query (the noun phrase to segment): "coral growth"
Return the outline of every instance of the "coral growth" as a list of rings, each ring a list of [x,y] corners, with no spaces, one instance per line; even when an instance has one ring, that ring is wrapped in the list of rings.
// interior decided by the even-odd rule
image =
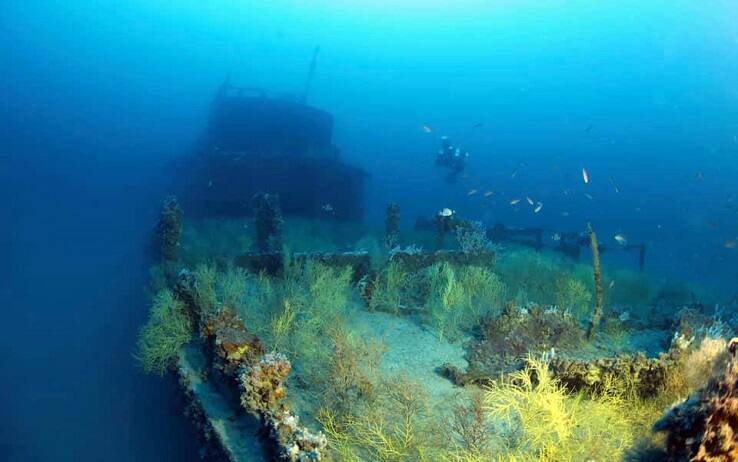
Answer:
[[[599,328],[600,322],[603,315],[604,294],[603,289],[601,268],[599,254],[599,248],[596,234],[592,228],[591,224],[588,224],[588,232],[590,239],[590,246],[592,257],[592,262],[595,292],[595,305],[586,334],[588,339],[592,339],[595,333]]]
[[[397,314],[411,302],[412,298],[412,294],[407,290],[412,277],[402,264],[391,261],[383,268],[382,268],[370,284],[367,292],[368,298],[368,307],[370,310],[387,311]]]
[[[720,320],[713,316],[704,313],[699,305],[698,306],[684,307],[678,310],[674,316],[674,320],[671,325],[672,329],[684,338],[700,340],[706,337],[719,337],[728,334],[729,328]]]
[[[323,326],[337,321],[342,315],[345,310],[351,285],[353,270],[350,266],[338,267],[331,267],[311,259],[298,261],[287,258],[284,266],[282,288],[282,299],[290,302],[297,313],[297,325],[303,327],[309,323],[315,326]]]
[[[476,325],[481,317],[491,313],[499,306],[504,287],[497,276],[487,268],[475,266],[465,266],[457,268],[445,262],[435,264],[426,270],[429,288],[426,304],[429,321],[435,328],[440,337],[447,336],[454,337]]]
[[[436,232],[435,241],[436,250],[441,250],[444,246],[445,235],[455,229],[457,225],[457,221],[453,213],[451,215],[447,215],[440,212],[435,217]]]
[[[210,318],[207,322],[214,333],[212,341],[218,361],[215,362],[215,366],[220,368],[226,375],[233,376],[238,368],[253,361],[253,359],[264,352],[260,339],[246,330],[243,323],[238,316],[229,309],[224,309],[217,316]]]
[[[352,414],[339,414],[329,408],[322,408],[318,414],[318,418],[329,438],[329,447],[336,460],[349,462],[370,460],[380,462],[393,462],[438,460],[431,457],[442,443],[440,433],[428,415],[427,398],[421,386],[406,377],[402,376],[387,380],[377,392],[376,401]]]
[[[184,273],[178,288],[192,306],[192,310],[199,316],[201,336],[212,353],[212,368],[222,372],[227,379],[226,384],[237,382],[241,389],[241,404],[248,411],[259,416],[277,444],[280,456],[284,460],[302,462],[322,460],[327,442],[321,433],[314,434],[299,423],[297,416],[290,412],[285,401],[286,389],[284,384],[292,366],[283,354],[266,354],[259,338],[247,331],[242,319],[235,313],[234,308],[242,305],[241,300],[248,285],[244,283],[245,274],[238,270],[230,270],[225,273],[219,273],[210,267],[202,266],[193,274]],[[312,284],[307,287],[314,289],[325,279],[310,271]],[[271,285],[264,282],[265,278],[256,278],[264,283],[261,288],[266,292],[271,292]],[[351,274],[343,271],[341,278],[347,282]],[[294,288],[298,287],[298,281],[292,281]]]
[[[151,307],[148,321],[141,329],[138,336],[135,355],[144,371],[148,373],[156,373],[163,375],[172,365],[180,348],[192,339],[192,324],[184,303],[174,297],[171,291],[165,289],[156,294]]]
[[[540,304],[554,304],[555,300],[551,297],[555,292],[555,281],[564,269],[559,259],[553,258],[546,254],[527,249],[523,249],[505,253],[499,259],[496,268],[502,279],[508,285],[510,298],[514,298],[521,302],[532,300]]]
[[[663,354],[658,358],[646,358],[642,353],[629,356],[624,355],[613,358],[602,358],[590,361],[578,360],[556,357],[551,360],[550,366],[551,372],[561,384],[571,391],[578,391],[585,390],[591,393],[597,393],[612,382],[627,383],[628,388],[633,390],[639,397],[652,397],[664,389],[671,374],[677,372],[679,364],[676,359],[668,354]]]
[[[168,196],[163,202],[161,207],[160,216],[156,229],[156,234],[158,238],[158,246],[160,258],[166,261],[172,261],[177,259],[178,249],[182,232],[182,221],[183,213],[175,196]]]
[[[313,433],[299,423],[299,418],[290,411],[285,401],[286,393],[285,383],[291,368],[291,364],[283,354],[270,354],[265,355],[242,368],[239,378],[241,386],[241,404],[248,411],[261,417],[277,444],[280,457],[284,460],[295,462],[320,461],[328,443],[323,433]]]
[[[738,361],[735,356],[738,345],[738,339],[734,338],[729,342],[730,361],[722,377],[710,381],[707,386],[697,391],[684,401],[672,407],[653,427],[655,432],[666,432],[666,452],[671,460],[688,460],[696,462],[725,462],[738,460]]]
[[[469,221],[471,222],[463,222],[457,225],[455,229],[455,236],[460,249],[464,253],[480,253],[486,251],[490,244],[488,240],[487,241],[486,231],[481,222]]]
[[[583,336],[582,329],[568,312],[551,307],[545,308],[534,305],[525,308],[509,303],[499,316],[486,316],[480,320],[480,336],[470,344],[468,354],[471,369],[483,371],[489,376],[495,376],[502,371],[509,371],[518,368],[528,354],[538,355],[549,352],[553,349],[560,350],[575,347],[581,343]]]
[[[627,448],[631,446],[636,436],[631,422],[622,415],[623,402],[616,396],[606,395],[591,400],[569,395],[564,387],[550,374],[546,362],[528,357],[525,368],[493,383],[486,393],[485,408],[494,417],[501,419],[505,422],[505,434],[501,435],[505,445],[506,460],[572,461],[581,460],[621,460]]]
[[[251,201],[254,214],[256,233],[256,244],[259,251],[265,252],[272,248],[280,249],[281,245],[283,220],[279,200],[278,194],[259,193],[254,196]]]
[[[376,340],[366,340],[352,334],[341,328],[333,328],[330,333],[333,348],[330,357],[325,365],[327,369],[324,373],[321,397],[322,403],[343,413],[350,413],[360,403],[372,401],[375,395],[376,387],[375,379],[384,350],[384,345]]]
[[[283,410],[284,406],[283,400],[286,394],[284,383],[291,369],[291,364],[283,354],[267,354],[253,364],[245,366],[240,375],[240,381],[242,390],[241,403],[244,408],[256,414],[268,412],[277,412]]]
[[[328,442],[326,437],[321,432],[315,433],[311,432],[304,426],[299,423],[299,417],[285,410],[274,413],[267,413],[265,417],[266,424],[275,440],[280,448],[279,453],[281,458],[290,462],[308,462],[321,461],[326,450]]]
[[[392,249],[399,246],[399,234],[400,212],[400,206],[396,203],[391,203],[387,205],[385,221],[385,248]]]
[[[576,318],[581,318],[588,312],[589,304],[592,299],[592,295],[584,283],[577,279],[572,277],[561,277],[556,280],[556,288],[555,297],[556,305],[563,309],[569,310]]]
[[[451,429],[459,441],[463,451],[475,457],[481,457],[488,454],[491,444],[493,429],[486,412],[484,408],[484,395],[480,392],[475,392],[468,404],[458,404],[454,409],[450,424]]]
[[[722,338],[718,338],[706,337],[699,343],[699,347],[695,349],[685,358],[683,363],[684,377],[687,387],[692,390],[700,389],[707,385],[709,379],[720,376],[719,375],[726,369],[729,357],[726,340]]]
[[[201,336],[214,352],[213,366],[221,371],[228,377],[235,377],[238,370],[244,365],[250,363],[265,352],[260,339],[247,330],[242,319],[231,309],[226,307],[215,313],[209,313],[201,314],[200,323],[200,332]]]

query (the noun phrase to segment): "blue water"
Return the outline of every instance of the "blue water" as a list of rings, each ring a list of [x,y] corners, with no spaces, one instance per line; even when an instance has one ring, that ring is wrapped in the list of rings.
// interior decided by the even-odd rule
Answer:
[[[213,91],[229,71],[235,84],[300,94],[314,45],[322,46],[309,102],[335,116],[335,141],[346,160],[368,170],[366,222],[380,222],[386,202],[399,201],[407,227],[416,216],[450,206],[470,219],[578,231],[590,220],[604,239],[623,232],[631,242],[647,242],[649,271],[711,285],[726,299],[736,290],[738,251],[723,244],[738,237],[738,27],[738,4],[732,1],[431,1],[274,1],[269,2],[5,1],[0,8],[0,185],[4,205],[1,209],[0,302],[4,313],[0,391],[0,461],[73,460],[195,460],[197,452],[170,381],[144,377],[130,359],[135,332],[146,315],[147,245],[158,205],[175,174],[167,162],[186,153],[203,128]],[[468,179],[449,186],[432,161],[441,134],[463,144],[471,153]],[[540,214],[512,209],[508,199],[529,196],[545,203]],[[493,207],[481,209],[479,195],[467,197],[469,189],[495,190]],[[581,182],[581,168],[589,170],[590,184]]]

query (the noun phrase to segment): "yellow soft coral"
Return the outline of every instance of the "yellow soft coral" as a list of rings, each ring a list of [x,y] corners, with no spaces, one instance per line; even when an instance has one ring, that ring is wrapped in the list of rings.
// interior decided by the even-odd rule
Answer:
[[[190,341],[192,334],[192,325],[183,303],[175,297],[170,291],[165,289],[156,294],[154,298],[147,323],[141,328],[138,337],[135,356],[143,370],[148,373],[155,373],[163,375],[171,365],[179,350],[184,344]]]
[[[570,396],[557,380],[551,375],[545,362],[529,357],[524,369],[492,384],[486,394],[486,407],[492,416],[502,419],[517,443],[508,448],[504,460],[585,460],[589,459],[604,460],[618,460],[634,442],[633,426],[628,418],[621,415],[622,396],[612,393],[604,393],[589,400],[582,395]]]

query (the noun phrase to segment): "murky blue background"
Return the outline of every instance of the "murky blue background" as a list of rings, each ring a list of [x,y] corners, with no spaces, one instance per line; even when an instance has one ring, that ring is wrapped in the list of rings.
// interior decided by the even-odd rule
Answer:
[[[172,382],[141,376],[130,357],[136,329],[147,313],[143,287],[148,273],[145,250],[159,203],[174,175],[167,161],[186,153],[204,125],[211,96],[229,71],[235,84],[297,94],[302,91],[313,47],[322,46],[309,103],[335,114],[335,141],[346,159],[369,170],[367,222],[379,222],[386,201],[399,201],[407,226],[420,214],[431,214],[448,205],[470,218],[568,231],[580,230],[590,220],[607,243],[616,232],[649,245],[647,264],[651,271],[701,281],[728,299],[738,276],[736,251],[723,244],[738,237],[738,26],[738,4],[732,1],[392,1],[58,1],[4,1],[0,7],[0,224],[0,304],[5,314],[0,343],[4,379],[0,383],[0,459],[16,461],[116,460],[197,460],[191,430],[181,417]],[[449,186],[432,160],[442,134],[470,150],[469,179]],[[529,196],[545,203],[540,214],[510,208],[508,199]],[[469,189],[494,190],[495,205],[482,209],[480,195],[467,197]],[[586,187],[581,180],[581,168],[587,168],[592,179]],[[634,265],[632,258],[622,257],[622,265]],[[615,194],[609,177],[621,188]]]

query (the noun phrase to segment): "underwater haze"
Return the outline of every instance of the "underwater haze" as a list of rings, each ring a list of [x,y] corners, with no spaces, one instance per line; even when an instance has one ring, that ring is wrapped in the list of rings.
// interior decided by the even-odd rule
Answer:
[[[333,115],[333,141],[343,160],[366,171],[363,225],[383,228],[386,203],[397,202],[402,208],[402,228],[412,228],[417,216],[433,217],[444,208],[488,226],[542,228],[548,233],[583,232],[590,222],[604,245],[616,251],[602,253],[608,263],[638,271],[637,255],[618,251],[624,242],[646,245],[646,269],[658,278],[699,284],[711,303],[729,303],[738,293],[738,3],[730,0],[700,1],[355,0],[339,1],[23,1],[5,0],[0,8],[0,190],[3,194],[0,287],[0,303],[6,315],[0,343],[3,352],[0,418],[0,461],[113,461],[200,460],[193,427],[185,420],[174,377],[152,378],[140,373],[133,356],[137,330],[147,317],[150,256],[148,250],[162,197],[174,191],[181,159],[191,153],[206,125],[213,95],[228,75],[234,85],[262,88],[279,95],[304,95],[314,47],[320,47],[306,102]],[[470,153],[462,174],[453,182],[435,160],[443,135]]]

